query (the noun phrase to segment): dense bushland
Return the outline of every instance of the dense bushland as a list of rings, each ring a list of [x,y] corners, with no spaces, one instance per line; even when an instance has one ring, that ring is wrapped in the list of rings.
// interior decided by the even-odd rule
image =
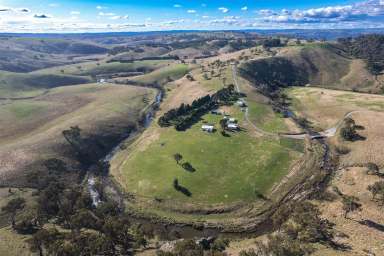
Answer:
[[[384,35],[374,34],[368,35],[363,35],[356,38],[344,38],[338,39],[338,43],[351,55],[357,58],[363,59],[367,61],[367,66],[370,71],[373,75],[377,75],[381,73],[384,69]]]

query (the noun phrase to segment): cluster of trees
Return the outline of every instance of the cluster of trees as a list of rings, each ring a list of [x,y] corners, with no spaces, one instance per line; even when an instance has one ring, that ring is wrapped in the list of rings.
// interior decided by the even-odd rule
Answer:
[[[196,170],[189,162],[185,162],[181,164],[182,167],[187,171],[191,172],[195,172]],[[177,164],[180,165],[180,161],[183,159],[182,155],[178,153],[175,153],[177,154],[173,154],[175,155],[173,156]]]
[[[356,125],[355,121],[351,118],[349,117],[344,120],[344,126],[341,128],[340,133],[343,139],[347,141],[355,141],[360,140],[365,138],[363,137],[357,133],[357,130],[360,130],[365,128],[359,125]]]
[[[147,234],[139,227],[131,223],[128,217],[124,214],[116,203],[106,200],[96,207],[93,204],[88,191],[84,189],[82,185],[76,182],[70,183],[65,181],[69,171],[63,162],[57,159],[50,159],[45,162],[46,170],[31,173],[28,177],[30,183],[35,184],[37,201],[36,207],[29,207],[28,214],[23,214],[17,217],[18,213],[27,206],[24,198],[15,198],[9,201],[1,210],[9,214],[12,226],[18,233],[31,235],[29,241],[32,250],[42,255],[131,255],[134,249],[146,245],[146,237],[152,234]],[[54,226],[45,224],[55,224]]]
[[[367,62],[367,66],[370,71],[373,75],[379,75],[384,69],[384,35],[376,34],[371,34],[369,35],[363,35],[356,38],[344,38],[338,39],[338,43],[351,55],[358,58],[365,59]]]
[[[380,204],[380,205],[384,205],[384,181],[378,181],[373,184],[368,186],[367,190],[368,189],[371,192],[373,200],[377,200]]]
[[[268,240],[267,243],[258,242],[256,245],[256,249],[248,251],[243,251],[239,254],[242,256],[263,256],[296,255],[307,255],[314,250],[312,244],[317,243],[322,243],[333,247],[337,246],[333,240],[334,235],[333,224],[321,217],[319,209],[313,204],[307,201],[296,203],[297,204],[292,203],[284,207],[279,208],[272,217],[272,221],[277,230],[274,234],[268,236]]]
[[[279,47],[284,46],[284,45],[281,40],[280,38],[269,38],[261,40],[261,45],[265,48],[275,47]]]
[[[158,123],[161,127],[165,127],[174,126],[176,130],[181,131],[188,129],[192,125],[199,120],[201,116],[216,108],[221,105],[229,105],[234,103],[238,99],[240,95],[235,91],[234,85],[229,85],[229,86],[218,91],[212,95],[207,95],[198,99],[193,101],[191,105],[187,104],[181,104],[177,109],[172,109],[159,118]]]
[[[220,238],[213,241],[213,242],[206,240],[199,242],[194,241],[196,240],[189,239],[183,240],[176,243],[172,252],[157,251],[156,254],[158,256],[188,256],[186,255],[193,256],[225,256],[224,250],[229,246],[229,240]]]
[[[384,69],[384,35],[374,34],[368,35],[363,35],[356,38],[344,38],[338,39],[338,43],[351,55],[357,58],[364,59],[367,61],[367,66],[369,71],[374,75],[379,75]]]
[[[240,75],[253,82],[258,88],[262,93],[268,96],[282,88],[289,86],[302,86],[308,83],[308,74],[304,69],[299,67],[289,60],[283,57],[273,57],[264,59],[254,60],[244,63],[239,69]]]

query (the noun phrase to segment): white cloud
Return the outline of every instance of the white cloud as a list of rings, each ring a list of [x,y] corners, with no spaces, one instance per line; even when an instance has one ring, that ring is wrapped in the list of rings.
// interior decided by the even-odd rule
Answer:
[[[124,20],[129,19],[129,16],[128,15],[120,16],[117,15],[115,16],[110,17],[111,20]]]
[[[299,10],[300,9],[292,10],[283,9],[279,13],[268,10],[260,10],[259,13],[265,21],[276,22],[319,23],[329,23],[353,21],[378,20],[384,21],[384,6],[380,3],[384,0],[369,0],[350,5],[344,5],[332,6]]]
[[[99,5],[95,7],[97,8],[95,9],[100,10],[107,9],[107,7]]]
[[[57,3],[51,3],[47,6],[55,8],[53,7],[58,7],[61,5]]]
[[[80,15],[80,12],[78,11],[71,11],[70,14],[73,15]]]
[[[220,7],[217,9],[223,13],[228,13],[229,11],[229,9],[225,7]]]
[[[240,9],[243,11],[247,11],[249,9],[247,8],[249,7],[245,6]]]
[[[101,16],[114,16],[117,14],[110,12],[106,13],[102,12],[99,12],[98,15]]]
[[[248,17],[230,16],[226,14],[224,18],[217,18],[203,14],[197,18],[198,12],[195,10],[184,10],[194,15],[186,15],[190,18],[167,20],[153,20],[149,19],[135,20],[128,22],[128,16],[124,16],[103,10],[108,8],[100,6],[97,10],[97,19],[93,19],[87,20],[87,16],[76,15],[68,17],[70,15],[54,16],[49,15],[40,10],[36,10],[20,9],[13,6],[8,7],[0,6],[0,32],[84,32],[123,31],[150,31],[172,29],[201,29],[254,28],[266,29],[297,28],[322,28],[326,29],[335,28],[384,28],[384,0],[362,0],[364,1],[344,5],[324,6],[320,8],[269,10],[260,10],[256,12],[256,17]],[[227,13],[231,11],[227,8],[221,7],[220,12]]]
[[[173,7],[176,8],[181,8],[183,6],[179,4],[174,4]]]

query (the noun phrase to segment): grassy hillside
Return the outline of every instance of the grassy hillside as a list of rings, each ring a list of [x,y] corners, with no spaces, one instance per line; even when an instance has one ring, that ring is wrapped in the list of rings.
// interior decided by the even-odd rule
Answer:
[[[44,95],[34,99],[0,101],[1,106],[0,112],[0,169],[1,183],[11,181],[18,184],[24,180],[19,175],[22,170],[32,170],[32,166],[42,160],[52,157],[58,157],[75,164],[77,160],[69,144],[65,142],[61,132],[72,126],[80,126],[84,139],[97,140],[100,148],[96,151],[100,153],[110,150],[122,137],[127,135],[133,128],[137,127],[139,121],[142,116],[142,110],[155,98],[155,91],[149,88],[144,88],[121,85],[103,84],[103,86],[96,84],[88,84],[84,85],[68,86],[54,88]],[[12,177],[18,177],[15,181]]]
[[[291,107],[297,114],[306,118],[315,126],[323,129],[327,129],[337,124],[343,117],[346,113],[353,111],[373,111],[384,112],[384,96],[342,91],[317,88],[302,88],[297,87],[286,90],[286,91],[291,100]]]
[[[170,62],[167,60],[146,60],[142,61],[138,61],[126,63],[101,61],[100,62],[96,61],[89,62],[70,65],[39,70],[34,73],[55,74],[62,74],[77,75],[86,76],[105,75],[117,73],[132,72],[142,72],[146,73],[167,65]]]
[[[104,55],[108,50],[107,48],[96,43],[85,40],[60,39],[58,38],[54,39],[11,37],[4,37],[6,36],[0,38],[0,70],[16,72],[29,72],[40,69],[49,67],[62,65],[76,62],[76,57],[85,57],[95,55]]]
[[[151,84],[155,83],[162,84],[166,83],[170,81],[179,79],[185,75],[189,70],[189,69],[188,65],[184,64],[174,64],[172,65],[163,67],[152,72],[144,75],[133,78],[132,80],[139,83],[147,84]]]
[[[92,80],[87,77],[81,77],[68,75],[46,74],[22,73],[0,72],[0,98],[27,97],[35,96],[43,92],[44,90],[62,86],[81,84],[88,83]]]
[[[307,45],[296,47],[288,47],[280,51],[279,54],[273,57],[254,60],[247,62],[240,67],[241,74],[258,86],[267,91],[273,91],[280,87],[309,85],[337,89],[350,90],[379,93],[383,91],[380,82],[380,77],[376,78],[368,72],[366,65],[362,60],[354,59],[349,58],[343,51],[330,44],[307,44]]]

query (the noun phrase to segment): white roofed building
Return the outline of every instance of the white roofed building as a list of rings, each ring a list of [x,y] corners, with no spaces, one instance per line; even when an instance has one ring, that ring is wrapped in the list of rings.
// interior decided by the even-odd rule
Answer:
[[[214,130],[214,126],[213,125],[203,124],[205,125],[201,125],[203,126],[201,127],[203,131],[209,132],[213,132]]]

